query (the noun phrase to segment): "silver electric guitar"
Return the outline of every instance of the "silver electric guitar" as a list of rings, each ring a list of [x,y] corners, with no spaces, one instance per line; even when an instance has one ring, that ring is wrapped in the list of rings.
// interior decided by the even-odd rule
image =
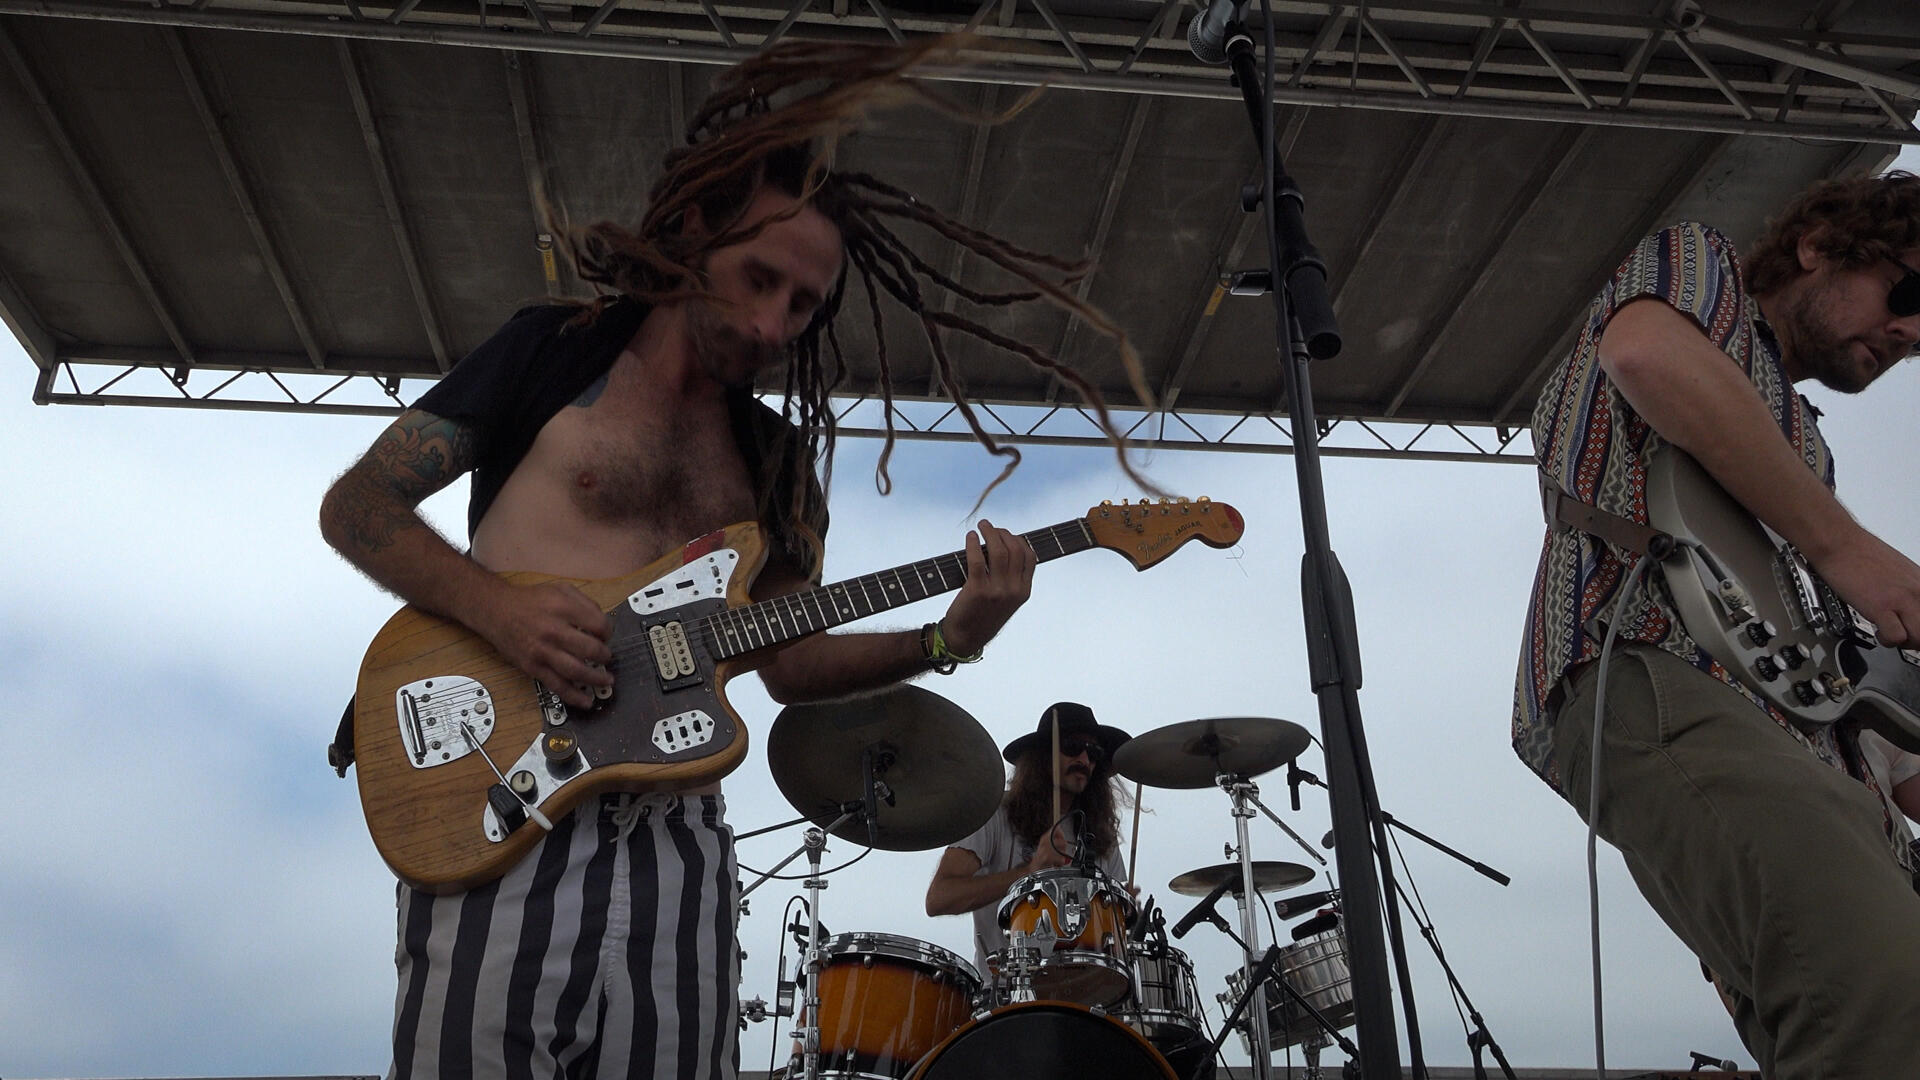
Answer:
[[[1668,446],[1648,465],[1648,523],[1677,542],[1661,563],[1673,602],[1689,634],[1742,683],[1807,730],[1850,718],[1908,751],[1920,753],[1920,652],[1879,646],[1873,625],[1839,597],[1816,573],[1804,557],[1755,518],[1687,454]]]

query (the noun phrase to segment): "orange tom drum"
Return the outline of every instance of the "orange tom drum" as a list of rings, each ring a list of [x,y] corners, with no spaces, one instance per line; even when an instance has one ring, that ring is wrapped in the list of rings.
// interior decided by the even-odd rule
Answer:
[[[1008,932],[1023,932],[1037,939],[1042,961],[1032,980],[1037,998],[1076,1002],[1090,1006],[1109,1006],[1125,1000],[1132,992],[1132,974],[1127,955],[1126,925],[1136,914],[1136,904],[1123,888],[1101,870],[1067,866],[1038,871],[1017,880],[998,910],[999,925]]]
[[[832,936],[822,946],[825,956],[819,978],[820,1022],[820,1077],[900,1078],[905,1076],[918,1060],[967,1020],[981,983],[971,964],[950,951],[916,939],[881,933],[865,932]],[[798,1048],[787,1074],[799,1076],[801,1061]]]

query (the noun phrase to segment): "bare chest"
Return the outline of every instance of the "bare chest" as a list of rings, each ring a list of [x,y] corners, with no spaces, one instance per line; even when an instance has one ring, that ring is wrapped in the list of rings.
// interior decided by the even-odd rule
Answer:
[[[755,502],[744,461],[732,436],[724,407],[665,409],[604,398],[587,407],[569,405],[550,418],[489,509],[474,538],[475,557],[495,570],[524,569],[565,576],[604,578],[626,573],[701,535],[755,516]]]
[[[746,466],[731,433],[724,410],[703,413],[603,402],[593,408],[565,408],[551,420],[539,438],[550,443],[544,456],[557,466],[571,506],[586,520],[607,525],[622,526],[643,523],[667,530],[676,542],[729,523],[753,517],[754,503]]]

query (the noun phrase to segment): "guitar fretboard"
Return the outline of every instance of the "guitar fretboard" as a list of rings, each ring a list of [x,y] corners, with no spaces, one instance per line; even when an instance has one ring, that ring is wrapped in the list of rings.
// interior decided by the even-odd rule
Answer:
[[[715,659],[730,658],[959,588],[968,580],[964,550],[716,613],[700,622]],[[1044,562],[1094,547],[1094,539],[1081,518],[1021,535],[1034,549],[1037,561]]]

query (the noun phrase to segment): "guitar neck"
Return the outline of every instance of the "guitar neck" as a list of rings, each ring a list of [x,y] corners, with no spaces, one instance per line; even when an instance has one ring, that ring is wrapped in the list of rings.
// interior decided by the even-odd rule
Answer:
[[[716,659],[728,659],[960,588],[967,581],[967,565],[964,550],[719,612],[702,620]],[[1092,548],[1095,542],[1083,519],[1075,519],[1021,535],[1041,563]]]

